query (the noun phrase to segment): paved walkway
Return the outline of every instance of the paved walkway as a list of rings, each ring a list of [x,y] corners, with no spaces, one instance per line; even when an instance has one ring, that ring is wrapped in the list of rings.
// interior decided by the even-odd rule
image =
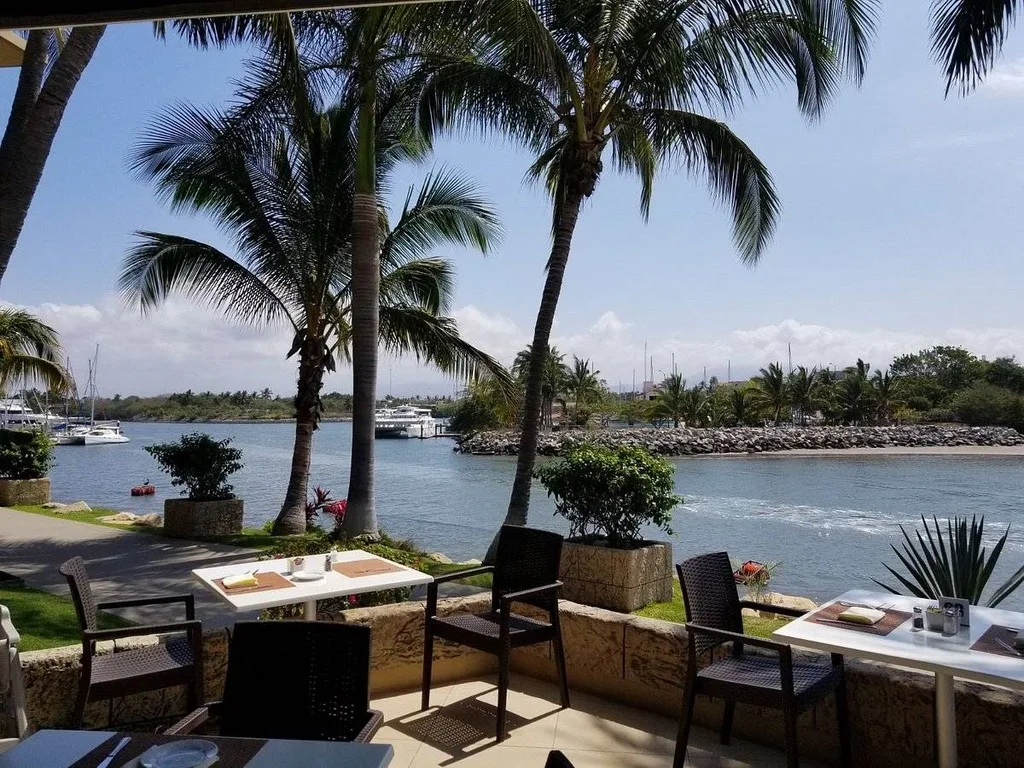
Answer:
[[[67,596],[69,592],[65,580],[56,570],[62,562],[78,554],[86,561],[94,593],[99,601],[192,592],[196,600],[196,616],[207,629],[226,626],[236,621],[255,617],[255,613],[236,613],[201,586],[189,573],[193,568],[206,567],[253,559],[257,551],[223,545],[192,542],[22,512],[0,507],[0,569],[23,579],[28,586]],[[185,619],[183,605],[176,605],[123,609],[117,613],[132,620],[147,623]]]

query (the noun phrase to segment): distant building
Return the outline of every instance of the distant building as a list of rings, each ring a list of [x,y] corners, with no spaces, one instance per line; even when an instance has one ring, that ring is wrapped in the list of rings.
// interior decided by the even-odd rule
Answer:
[[[642,394],[644,400],[652,401],[657,400],[661,392],[661,386],[652,381],[643,381]]]

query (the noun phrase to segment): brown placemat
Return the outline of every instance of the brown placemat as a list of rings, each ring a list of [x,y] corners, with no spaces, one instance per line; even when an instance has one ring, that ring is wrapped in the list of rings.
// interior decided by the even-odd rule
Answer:
[[[214,579],[213,581],[226,595],[235,595],[291,587],[296,586],[281,574],[273,571],[256,572],[257,585],[237,588],[227,588],[223,586],[223,579]]]
[[[977,651],[1014,658],[1022,658],[1021,654],[1013,650],[1009,650],[1003,647],[996,641],[998,637],[1012,646],[1012,642],[1017,633],[1015,629],[1000,625],[992,625],[969,649],[973,651]]]
[[[837,602],[816,611],[808,616],[807,620],[829,626],[858,631],[881,636],[886,636],[899,626],[912,617],[912,613],[891,609],[885,610],[885,615],[878,623],[871,625],[865,625],[838,621],[838,616],[849,608]]]
[[[176,741],[198,738],[216,743],[218,747],[218,758],[214,764],[217,768],[244,768],[266,743],[267,739],[233,738],[197,736],[174,736],[118,732],[87,754],[72,764],[69,768],[96,768],[124,736],[131,737],[131,741],[116,755],[111,768],[122,768],[140,756],[151,747]]]
[[[335,563],[332,569],[346,577],[356,578],[387,573],[405,571],[403,567],[381,558],[374,557],[364,559]]]

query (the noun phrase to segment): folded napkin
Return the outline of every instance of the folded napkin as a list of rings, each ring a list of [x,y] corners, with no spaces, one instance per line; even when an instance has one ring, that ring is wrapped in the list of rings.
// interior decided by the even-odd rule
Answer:
[[[865,625],[873,625],[882,620],[886,615],[884,611],[861,607],[852,607],[837,615],[837,619],[840,621]]]
[[[222,579],[223,586],[227,589],[237,588],[258,586],[258,581],[255,575],[250,573],[229,576]]]

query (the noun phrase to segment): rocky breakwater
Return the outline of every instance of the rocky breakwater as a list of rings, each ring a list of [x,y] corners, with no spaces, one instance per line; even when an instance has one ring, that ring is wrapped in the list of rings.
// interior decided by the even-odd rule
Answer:
[[[971,427],[936,425],[906,425],[879,427],[851,427],[829,426],[799,427],[665,428],[638,428],[565,431],[541,434],[537,453],[547,456],[560,455],[579,443],[588,442],[604,446],[639,445],[654,453],[669,456],[733,453],[754,453],[795,450],[911,447],[1010,446],[1024,445],[1024,437],[1014,429],[998,427]],[[455,447],[456,451],[479,455],[516,455],[520,436],[517,431],[506,430],[477,433],[462,440]]]

